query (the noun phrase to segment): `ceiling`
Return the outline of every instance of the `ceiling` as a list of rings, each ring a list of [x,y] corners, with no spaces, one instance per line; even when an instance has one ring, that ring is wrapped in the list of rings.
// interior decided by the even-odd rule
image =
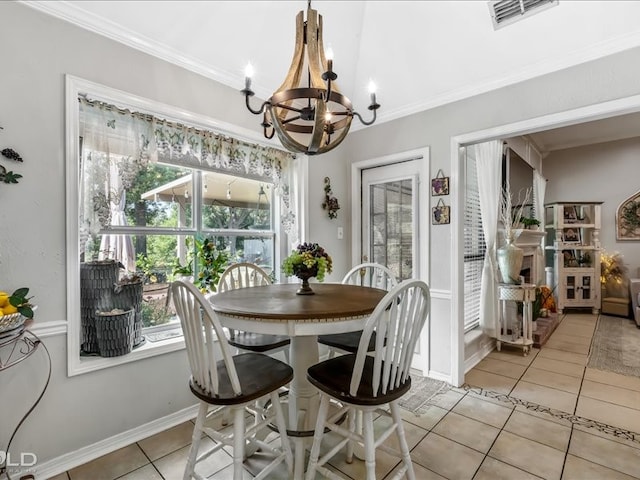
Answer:
[[[640,2],[622,1],[560,0],[558,5],[510,25],[494,30],[487,2],[478,0],[437,1],[327,1],[313,1],[312,7],[323,16],[325,45],[334,50],[334,68],[340,90],[352,100],[355,109],[369,119],[367,85],[371,79],[378,85],[377,100],[383,106],[378,112],[378,122],[384,122],[489,91],[640,45]],[[143,1],[23,1],[27,5],[176,64],[239,90],[244,86],[244,67],[250,61],[256,70],[252,86],[258,97],[267,98],[283,81],[293,53],[296,14],[307,7],[307,1]],[[600,138],[607,142],[606,130],[621,136],[623,128],[606,122],[578,129],[567,127],[534,136],[534,140],[544,152],[577,145]],[[625,119],[626,136],[636,136],[640,120],[634,116]],[[355,121],[353,129],[361,128]]]

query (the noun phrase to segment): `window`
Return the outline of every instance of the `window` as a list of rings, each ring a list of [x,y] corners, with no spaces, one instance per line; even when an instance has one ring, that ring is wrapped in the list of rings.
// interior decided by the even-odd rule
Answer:
[[[479,325],[480,303],[482,271],[484,263],[486,248],[483,231],[478,188],[478,181],[476,160],[473,156],[473,149],[466,148],[466,159],[464,163],[465,175],[465,200],[464,223],[464,328],[466,332]]]
[[[115,264],[119,282],[125,280],[142,284],[142,301],[136,311],[136,337],[140,351],[153,349],[149,344],[167,335],[153,335],[156,331],[177,321],[167,298],[169,282],[178,275],[191,276],[197,285],[210,291],[215,290],[219,273],[230,263],[245,261],[257,264],[275,276],[279,257],[291,240],[282,238],[290,233],[297,240],[294,193],[290,187],[293,155],[271,147],[255,144],[206,128],[206,118],[195,124],[193,115],[183,119],[169,107],[125,94],[115,97],[110,89],[69,77],[67,82],[68,110],[68,203],[70,210],[77,209],[77,215],[69,214],[69,374],[96,369],[86,365],[96,359],[96,341],[91,331],[90,312],[107,307],[118,308],[117,292],[106,295],[86,294],[95,285],[88,283],[85,266],[96,264]],[[102,364],[106,366],[133,360],[118,357]],[[131,356],[139,359],[150,354],[145,353]]]

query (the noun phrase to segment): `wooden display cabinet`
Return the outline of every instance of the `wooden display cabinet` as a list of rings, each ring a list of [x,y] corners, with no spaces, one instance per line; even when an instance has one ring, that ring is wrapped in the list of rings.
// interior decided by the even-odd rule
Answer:
[[[598,314],[601,308],[600,261],[601,202],[558,202],[545,205],[545,226],[548,242],[546,249],[553,255],[552,260],[547,256],[547,264],[553,263],[554,273],[554,283],[558,313],[562,315],[564,308],[591,308],[594,314]]]

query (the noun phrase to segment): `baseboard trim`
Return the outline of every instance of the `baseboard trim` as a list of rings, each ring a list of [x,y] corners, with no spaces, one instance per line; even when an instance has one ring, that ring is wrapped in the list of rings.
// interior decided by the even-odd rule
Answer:
[[[440,372],[429,370],[427,377],[437,380],[443,381],[451,385],[453,385],[451,375],[444,374]]]
[[[464,372],[467,373],[494,350],[495,346],[495,340],[491,339],[481,346],[481,348],[470,357],[464,361]]]
[[[58,475],[78,466],[82,465],[102,456],[175,426],[196,417],[198,410],[198,403],[179,411],[103,440],[37,465],[35,470],[37,480],[46,479]]]

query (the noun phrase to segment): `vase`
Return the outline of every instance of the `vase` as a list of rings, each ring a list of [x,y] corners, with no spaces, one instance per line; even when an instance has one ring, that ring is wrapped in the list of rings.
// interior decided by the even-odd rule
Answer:
[[[298,267],[294,267],[294,275],[303,281],[300,287],[296,292],[297,295],[312,295],[316,293],[311,289],[308,279],[314,277],[318,274],[318,269],[317,265],[311,268],[302,265]]]
[[[509,284],[519,284],[520,280],[519,279],[523,261],[523,250],[513,243],[513,239],[507,238],[505,245],[497,249],[497,258],[498,266],[502,279],[502,283]]]

